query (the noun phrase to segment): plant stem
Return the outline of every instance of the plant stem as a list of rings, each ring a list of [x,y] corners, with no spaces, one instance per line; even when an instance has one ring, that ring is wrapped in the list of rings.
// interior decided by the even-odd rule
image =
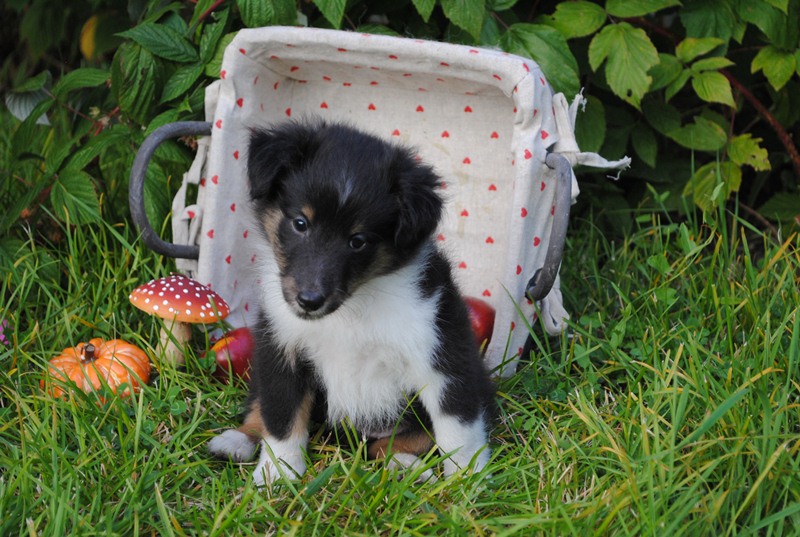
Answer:
[[[796,175],[800,178],[800,153],[794,143],[790,135],[785,129],[758,98],[730,72],[724,69],[718,71],[725,76],[729,81],[756,110],[760,116],[764,118],[777,135],[789,155]],[[646,28],[668,39],[676,44],[680,41],[673,33],[659,25],[655,24],[643,17],[627,19],[630,22]]]
[[[795,174],[800,178],[800,153],[792,140],[791,136],[760,100],[745,86],[729,72],[723,69],[719,72],[724,75],[729,81],[756,110],[766,121],[775,132],[787,151],[792,162]]]

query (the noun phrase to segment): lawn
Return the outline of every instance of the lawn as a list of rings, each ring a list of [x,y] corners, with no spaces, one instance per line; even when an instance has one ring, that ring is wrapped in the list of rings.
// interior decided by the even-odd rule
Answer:
[[[181,371],[155,361],[155,379],[132,399],[78,395],[56,399],[39,386],[48,360],[64,348],[94,336],[121,337],[150,350],[157,340],[158,324],[128,304],[127,295],[134,286],[172,270],[170,264],[139,245],[131,229],[100,224],[60,228],[51,244],[30,238],[14,255],[0,284],[0,316],[8,321],[5,333],[11,343],[0,350],[0,535],[431,535],[800,535],[800,391],[798,367],[800,360],[800,241],[797,234],[763,238],[735,215],[721,210],[700,220],[671,221],[666,214],[636,215],[633,230],[611,242],[589,220],[574,220],[563,270],[565,302],[574,316],[566,335],[550,339],[534,324],[535,352],[513,377],[498,382],[501,414],[492,433],[493,459],[485,473],[420,483],[364,458],[364,446],[315,433],[309,453],[309,472],[301,481],[283,482],[270,490],[255,490],[250,481],[251,466],[211,460],[203,447],[214,433],[237,422],[244,384],[223,384],[210,377],[211,364],[191,353]],[[196,331],[195,346],[202,351],[205,343]]]

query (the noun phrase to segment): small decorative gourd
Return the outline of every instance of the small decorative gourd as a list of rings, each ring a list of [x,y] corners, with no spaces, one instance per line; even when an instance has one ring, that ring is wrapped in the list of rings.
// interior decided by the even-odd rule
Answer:
[[[148,383],[151,367],[149,357],[143,350],[132,344],[120,339],[108,340],[93,338],[87,343],[80,343],[75,347],[65,349],[49,362],[49,373],[52,380],[65,382],[71,380],[81,389],[86,392],[98,390],[105,384],[115,393],[120,386],[125,385],[125,390],[119,395],[124,396],[130,395],[131,390],[138,391],[139,385]],[[54,381],[52,389],[53,395],[57,397],[64,395],[64,385]],[[44,388],[44,380],[40,383]]]

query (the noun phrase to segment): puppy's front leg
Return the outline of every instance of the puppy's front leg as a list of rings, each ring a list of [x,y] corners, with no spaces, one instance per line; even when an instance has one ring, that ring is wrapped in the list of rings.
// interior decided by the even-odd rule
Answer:
[[[432,418],[437,445],[441,451],[449,456],[444,462],[444,475],[452,475],[460,469],[470,468],[475,471],[483,469],[489,461],[490,453],[488,442],[487,425],[482,417],[471,421],[464,421],[457,416],[442,414]]]
[[[313,403],[313,394],[309,392],[305,394],[299,406],[295,409],[288,428],[285,432],[280,428],[270,433],[270,422],[275,420],[275,416],[267,409],[260,409],[266,426],[266,431],[261,441],[262,448],[259,461],[253,473],[253,478],[256,485],[260,487],[274,482],[283,475],[290,478],[304,475],[306,468],[304,455],[308,442],[309,436],[308,432],[311,410]]]
[[[492,389],[488,381],[481,380],[479,389],[474,391],[465,391],[460,388],[466,385],[460,379],[429,384],[420,394],[423,403],[430,416],[436,443],[440,451],[449,456],[444,462],[444,475],[452,475],[460,469],[470,468],[475,471],[481,470],[489,462],[490,452],[488,444],[489,418],[491,414],[491,402],[489,398]]]

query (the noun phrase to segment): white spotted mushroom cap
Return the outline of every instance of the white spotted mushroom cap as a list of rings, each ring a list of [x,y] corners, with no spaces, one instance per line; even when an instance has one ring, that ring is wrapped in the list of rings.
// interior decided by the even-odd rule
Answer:
[[[211,289],[181,274],[173,274],[167,277],[156,279],[133,290],[129,297],[130,302],[139,309],[165,319],[174,319],[180,322],[205,324],[219,321],[228,316],[230,309],[224,299]]]

